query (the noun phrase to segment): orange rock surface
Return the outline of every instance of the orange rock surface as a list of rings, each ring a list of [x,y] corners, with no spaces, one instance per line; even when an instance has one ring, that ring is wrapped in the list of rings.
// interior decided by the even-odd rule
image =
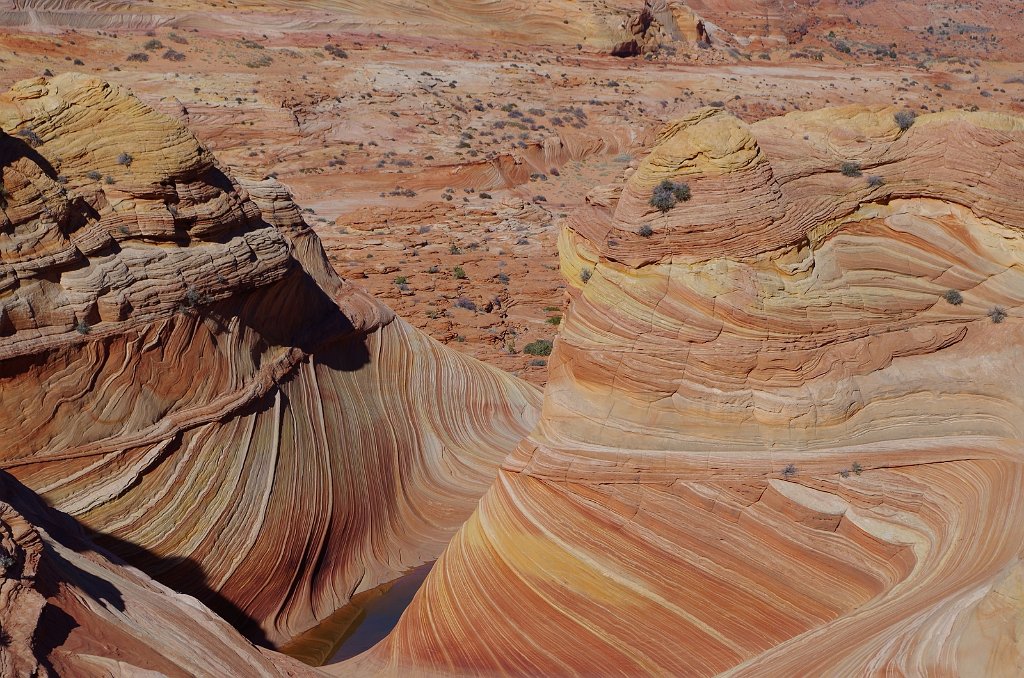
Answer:
[[[73,520],[45,506],[41,499],[5,472],[0,472],[0,617],[4,641],[0,646],[0,676],[72,676],[79,678],[118,676],[307,676],[316,671],[279,654],[253,646],[221,618],[193,598],[172,591],[96,547]]]
[[[1024,210],[1016,196],[1024,169],[1024,119],[985,112],[922,115],[910,124],[891,107],[845,107],[745,123],[717,109],[702,109],[665,126],[649,154],[617,190],[603,189],[562,228],[559,254],[572,301],[556,342],[540,423],[507,461],[475,513],[457,534],[388,639],[333,671],[390,675],[1018,675],[1024,668],[1021,632],[1022,406],[1018,378],[1024,292]],[[651,202],[663,180],[691,189],[659,210]]]
[[[566,299],[555,256],[560,220],[580,206],[591,187],[617,181],[625,167],[644,154],[659,127],[702,106],[719,104],[749,123],[786,112],[850,103],[903,106],[921,112],[979,106],[987,110],[1023,113],[1024,12],[1014,4],[995,0],[927,2],[710,2],[673,0],[409,1],[288,2],[281,0],[115,2],[0,1],[0,85],[66,70],[83,71],[132,89],[146,103],[185,122],[233,175],[276,176],[294,193],[339,274],[390,304],[404,320],[449,346],[542,385],[547,367],[521,349],[533,340],[554,338]],[[640,55],[621,59],[608,55],[614,44],[639,37]],[[454,304],[462,296],[483,309],[498,296],[502,307],[472,312]],[[523,202],[532,207],[512,222],[502,212]],[[698,44],[698,21],[708,33],[710,45]],[[455,265],[467,270],[467,279],[452,279]]]
[[[275,181],[232,179],[185,128],[120,89],[90,77],[68,75],[22,82],[0,98],[3,203],[0,208],[0,430],[4,437],[0,466],[60,510],[96,532],[96,541],[170,587],[196,596],[253,639],[276,645],[330,615],[356,592],[392,579],[408,567],[434,559],[493,479],[499,463],[533,425],[540,396],[534,387],[446,348],[410,327],[375,299],[337,277],[285,189]]]
[[[1024,7],[998,0],[910,2],[890,0],[485,0],[252,0],[0,1],[0,145],[0,675],[762,675],[1024,675],[1019,373],[1024,143]],[[438,563],[391,636],[363,656],[318,671],[270,651],[299,636],[330,652],[336,609],[440,554]],[[523,349],[542,339],[557,339],[550,358]]]

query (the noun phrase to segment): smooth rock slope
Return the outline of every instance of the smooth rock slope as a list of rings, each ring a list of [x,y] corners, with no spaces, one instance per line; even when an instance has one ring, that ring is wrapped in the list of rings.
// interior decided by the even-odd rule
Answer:
[[[1021,556],[1024,533],[1024,391],[1020,390],[1024,287],[1024,120],[1004,115],[955,112],[920,116],[911,126],[897,124],[894,109],[850,107],[772,118],[749,126],[717,109],[702,109],[668,125],[647,157],[617,186],[598,189],[561,231],[561,263],[573,297],[552,356],[541,421],[505,464],[475,513],[459,531],[387,641],[336,670],[394,675],[1019,675],[1024,669]],[[688,184],[693,196],[662,213],[649,201],[664,180]]]
[[[3,180],[0,232],[0,467],[92,531],[98,543],[175,590],[194,595],[254,640],[271,645],[285,641],[335,611],[352,596],[436,556],[493,480],[498,465],[535,422],[540,396],[534,387],[446,348],[415,330],[374,299],[338,278],[284,188],[275,181],[234,179],[179,123],[148,108],[123,89],[84,76],[72,74],[20,83],[0,98],[0,168]]]

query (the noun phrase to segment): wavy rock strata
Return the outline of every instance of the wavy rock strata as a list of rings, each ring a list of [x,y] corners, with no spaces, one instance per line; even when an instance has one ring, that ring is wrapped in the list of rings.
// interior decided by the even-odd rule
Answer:
[[[3,180],[0,238],[0,466],[56,507],[94,531],[96,541],[173,589],[193,594],[251,637],[269,644],[283,642],[332,613],[352,596],[436,556],[494,478],[498,464],[534,424],[539,397],[535,388],[445,348],[407,325],[366,294],[337,278],[283,187],[271,180],[235,180],[181,125],[149,109],[125,91],[91,78],[67,75],[19,83],[0,99],[0,168]]]
[[[1024,529],[1021,362],[1024,243],[1024,120],[1001,115],[961,112],[926,115],[902,130],[891,109],[844,108],[788,115],[748,126],[719,110],[704,109],[667,126],[651,152],[621,186],[595,190],[587,208],[568,221],[559,240],[563,272],[572,286],[572,304],[559,332],[539,425],[509,459],[475,513],[457,534],[392,634],[376,648],[338,669],[401,675],[1019,675],[1024,669],[1021,554]],[[653,189],[665,180],[688,182],[693,198],[663,213],[650,206]]]
[[[96,548],[73,520],[45,506],[40,498],[8,475],[0,471],[0,608],[0,626],[4,637],[0,647],[0,676],[73,676],[77,678],[120,676],[293,676],[316,675],[315,671],[279,654],[254,647],[231,626],[193,598],[178,594]]]

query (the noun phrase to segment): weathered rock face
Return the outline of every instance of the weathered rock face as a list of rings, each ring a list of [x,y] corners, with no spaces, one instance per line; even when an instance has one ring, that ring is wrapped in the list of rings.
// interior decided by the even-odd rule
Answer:
[[[49,508],[34,494],[5,472],[0,472],[0,610],[4,642],[0,644],[0,675],[9,676],[198,676],[313,676],[316,672],[289,658],[253,646],[232,627],[194,599],[171,591],[97,549],[73,520]]]
[[[445,348],[405,324],[372,298],[336,277],[284,188],[273,180],[251,181],[232,179],[182,126],[147,108],[123,90],[81,75],[22,82],[0,98],[0,164],[4,187],[0,235],[0,467],[96,533],[95,540],[170,587],[196,596],[252,638],[271,644],[283,641],[333,612],[354,593],[392,578],[408,567],[434,558],[491,483],[499,463],[534,424],[539,397],[535,388]]]
[[[374,650],[339,668],[400,675],[710,675],[726,671],[739,675],[1018,675],[1024,668],[1020,631],[1024,391],[1020,389],[1024,290],[1024,210],[1018,198],[1024,171],[1024,120],[998,114],[928,114],[902,130],[891,109],[842,108],[770,119],[748,126],[720,111],[707,109],[671,124],[618,192],[604,189],[563,229],[559,250],[573,299],[553,355],[540,424],[507,462],[480,506],[449,546],[394,632]],[[661,212],[649,201],[664,180],[688,184],[693,197]]]

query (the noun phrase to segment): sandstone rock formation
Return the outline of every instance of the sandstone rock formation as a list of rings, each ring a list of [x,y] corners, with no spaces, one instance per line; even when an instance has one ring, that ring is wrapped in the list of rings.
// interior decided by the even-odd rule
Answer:
[[[667,126],[653,148],[617,192],[603,190],[562,229],[561,270],[572,287],[572,303],[555,344],[540,423],[505,464],[475,513],[459,531],[386,642],[334,670],[391,675],[1019,675],[1024,669],[1021,556],[1024,533],[1021,361],[1024,288],[1024,210],[1018,196],[1024,173],[1024,120],[1000,114],[949,112],[897,123],[894,109],[849,107],[768,119],[748,126],[718,109],[701,109]],[[653,190],[665,180],[688,184],[692,197],[663,212],[650,204]]]
[[[194,599],[171,591],[133,568],[112,561],[92,544],[73,520],[45,506],[37,496],[6,473],[0,472],[0,603],[0,628],[4,637],[0,647],[0,675],[13,677],[32,676],[152,676],[156,675],[231,676],[309,676],[316,672],[282,655],[254,647],[232,627]]]
[[[0,98],[0,167],[3,182],[0,234],[0,467],[95,533],[94,540],[176,591],[193,594],[251,638],[273,646],[308,628],[362,591],[436,556],[494,478],[497,466],[536,421],[537,389],[444,347],[409,326],[373,298],[337,277],[285,189],[274,180],[233,179],[182,125],[147,108],[124,89],[74,74],[21,82]]]

